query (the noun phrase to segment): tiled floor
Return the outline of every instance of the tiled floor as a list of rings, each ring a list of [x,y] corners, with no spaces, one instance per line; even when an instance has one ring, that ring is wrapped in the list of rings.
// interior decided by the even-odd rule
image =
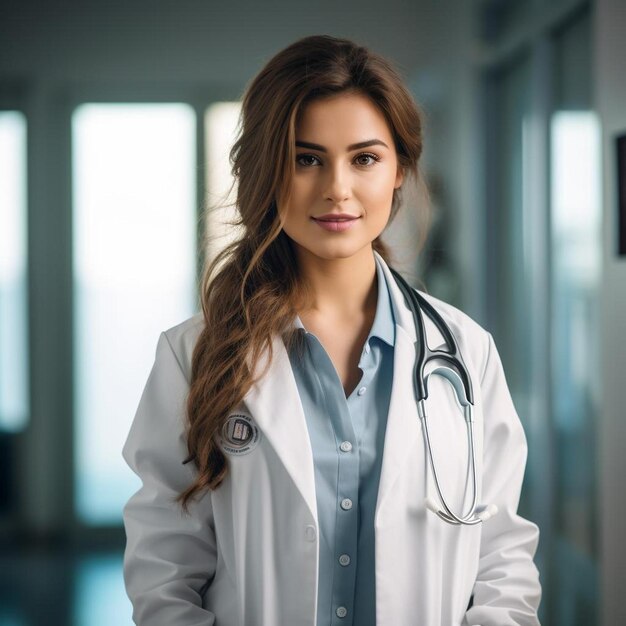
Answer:
[[[122,571],[122,553],[85,553],[70,555],[63,551],[45,550],[13,552],[5,549],[0,555],[0,626],[132,626],[131,605],[125,593]]]

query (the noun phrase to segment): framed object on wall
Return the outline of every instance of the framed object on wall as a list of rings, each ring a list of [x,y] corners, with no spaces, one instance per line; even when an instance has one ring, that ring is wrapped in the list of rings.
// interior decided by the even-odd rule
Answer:
[[[626,131],[616,137],[617,189],[617,256],[626,256]]]

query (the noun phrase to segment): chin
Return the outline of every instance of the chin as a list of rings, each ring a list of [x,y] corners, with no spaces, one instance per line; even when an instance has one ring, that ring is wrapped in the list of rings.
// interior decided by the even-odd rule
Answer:
[[[345,259],[349,258],[359,253],[365,248],[371,249],[371,242],[367,242],[363,244],[359,244],[346,242],[337,242],[333,245],[324,246],[307,249],[309,254],[326,260]]]

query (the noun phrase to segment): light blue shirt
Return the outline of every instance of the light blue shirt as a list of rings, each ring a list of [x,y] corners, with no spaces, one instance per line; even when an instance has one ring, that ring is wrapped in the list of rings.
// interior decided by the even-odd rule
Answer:
[[[306,418],[313,453],[319,528],[318,626],[376,626],[376,600],[374,520],[393,373],[393,356],[395,340],[395,323],[387,283],[380,264],[376,258],[378,290],[377,306],[373,324],[362,350],[359,365],[363,376],[347,399],[332,361],[315,335],[306,331],[298,317],[295,322],[304,338],[304,353],[300,359],[296,349],[291,350],[289,356]]]

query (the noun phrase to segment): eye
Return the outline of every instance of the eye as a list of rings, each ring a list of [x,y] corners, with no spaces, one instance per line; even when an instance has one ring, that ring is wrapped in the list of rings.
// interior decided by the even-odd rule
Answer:
[[[319,162],[319,159],[315,155],[309,154],[303,154],[296,155],[296,163],[304,167],[308,167],[314,164],[309,161],[311,159],[315,160]]]
[[[371,159],[372,161],[365,162],[361,161],[357,164],[363,166],[371,166],[376,162],[380,161],[380,157],[375,154],[371,153],[362,153],[356,156],[354,161],[358,161],[362,159]]]

